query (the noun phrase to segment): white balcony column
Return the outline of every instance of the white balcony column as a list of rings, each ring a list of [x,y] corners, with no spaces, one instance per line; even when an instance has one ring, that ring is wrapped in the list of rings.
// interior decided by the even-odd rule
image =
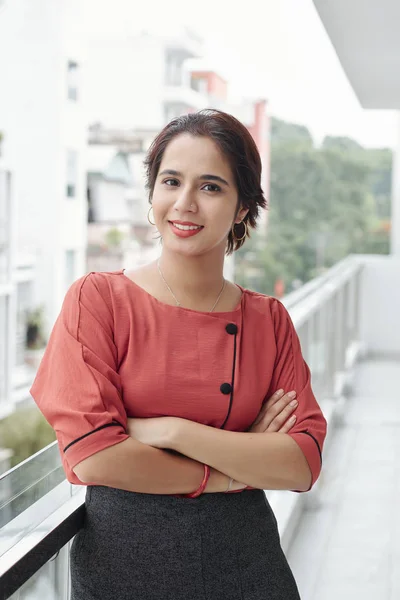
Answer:
[[[392,192],[391,215],[391,254],[400,258],[400,113],[399,111],[397,121],[397,142],[393,154],[392,181]]]

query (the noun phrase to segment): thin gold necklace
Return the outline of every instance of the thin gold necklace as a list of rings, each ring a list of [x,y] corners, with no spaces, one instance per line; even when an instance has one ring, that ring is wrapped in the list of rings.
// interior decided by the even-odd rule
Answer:
[[[158,259],[157,264],[158,270],[162,279],[164,282],[169,291],[175,300],[178,306],[182,306],[180,302],[178,300],[170,287],[164,277],[161,271],[160,265]],[[213,312],[219,301],[225,288],[226,281],[224,277],[222,288],[212,308],[209,312]]]

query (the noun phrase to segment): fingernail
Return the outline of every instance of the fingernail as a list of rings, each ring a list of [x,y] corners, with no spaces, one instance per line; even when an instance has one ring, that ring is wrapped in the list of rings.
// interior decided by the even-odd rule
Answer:
[[[279,389],[276,393],[278,395],[282,395],[284,394],[284,390],[283,389]]]
[[[296,400],[294,400],[290,402],[290,406],[294,407],[298,405],[298,401]]]
[[[297,418],[295,415],[291,417],[289,421],[291,422],[295,422]]]
[[[296,396],[296,391],[291,391],[288,393],[288,397],[293,398],[297,397]]]

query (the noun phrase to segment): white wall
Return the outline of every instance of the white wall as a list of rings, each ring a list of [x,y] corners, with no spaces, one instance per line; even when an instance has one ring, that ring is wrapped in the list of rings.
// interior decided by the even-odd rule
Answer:
[[[360,302],[360,338],[366,345],[368,351],[379,353],[400,354],[400,257],[384,256],[370,256],[363,258],[364,266],[361,279]]]

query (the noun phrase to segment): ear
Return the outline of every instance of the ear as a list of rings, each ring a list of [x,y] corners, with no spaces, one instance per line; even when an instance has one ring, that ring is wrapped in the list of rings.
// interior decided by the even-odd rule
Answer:
[[[249,209],[243,208],[241,208],[238,213],[235,219],[235,224],[238,224],[245,218],[249,211]]]

